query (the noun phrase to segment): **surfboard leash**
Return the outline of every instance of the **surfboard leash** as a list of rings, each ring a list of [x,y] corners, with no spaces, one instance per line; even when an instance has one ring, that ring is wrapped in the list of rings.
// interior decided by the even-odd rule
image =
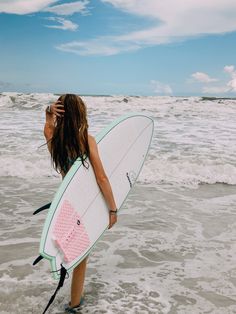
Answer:
[[[54,293],[51,297],[43,313],[44,314],[45,314],[48,309],[54,300],[57,294],[61,287],[63,287],[63,286],[65,279],[69,277],[69,274],[64,266],[61,264],[60,274],[60,278],[58,284],[58,285]],[[54,271],[51,272],[58,272],[58,270]]]

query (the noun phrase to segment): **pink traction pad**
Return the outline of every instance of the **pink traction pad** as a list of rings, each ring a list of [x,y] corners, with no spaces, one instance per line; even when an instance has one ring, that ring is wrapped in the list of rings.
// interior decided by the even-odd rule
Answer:
[[[57,247],[60,249],[64,256],[64,261],[68,263],[72,262],[76,258],[84,252],[90,245],[90,241],[86,230],[81,217],[72,206],[68,200],[64,200],[59,211],[53,231],[53,238]]]

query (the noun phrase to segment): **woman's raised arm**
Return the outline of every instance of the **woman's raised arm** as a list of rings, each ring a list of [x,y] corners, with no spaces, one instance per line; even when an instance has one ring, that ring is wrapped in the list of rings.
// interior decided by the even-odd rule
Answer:
[[[46,108],[46,118],[44,128],[44,135],[46,139],[48,147],[49,152],[51,152],[51,150],[50,141],[53,135],[55,124],[55,120],[56,116],[59,116],[64,113],[63,104],[62,106],[61,101],[58,101],[50,105]]]

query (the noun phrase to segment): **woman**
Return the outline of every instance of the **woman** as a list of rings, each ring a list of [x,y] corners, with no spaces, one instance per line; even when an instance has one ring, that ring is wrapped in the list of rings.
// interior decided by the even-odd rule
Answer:
[[[99,154],[97,145],[94,137],[88,134],[87,112],[85,104],[79,96],[72,94],[67,94],[59,97],[58,101],[47,107],[46,112],[46,120],[44,129],[44,133],[55,169],[64,177],[76,159],[80,157],[84,167],[88,167],[87,157],[89,159],[90,163],[93,168],[97,182],[103,194],[109,209],[109,229],[117,222],[117,209],[111,186],[103,167]],[[71,286],[71,300],[66,308],[66,312],[71,313],[76,313],[82,303],[83,299],[82,295],[86,269],[87,257],[74,269]]]

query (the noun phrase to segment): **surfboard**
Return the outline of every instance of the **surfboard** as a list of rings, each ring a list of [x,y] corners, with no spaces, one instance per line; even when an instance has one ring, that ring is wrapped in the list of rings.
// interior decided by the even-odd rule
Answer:
[[[67,173],[59,187],[51,204],[45,221],[41,238],[39,251],[40,255],[50,261],[52,273],[55,279],[60,278],[60,270],[62,265],[69,272],[73,270],[91,251],[107,229],[109,224],[109,210],[100,189],[97,184],[92,166],[88,160],[88,170],[84,167],[78,158]],[[117,119],[96,136],[96,141],[98,145],[99,154],[105,170],[111,184],[114,196],[118,209],[120,209],[135,183],[142,168],[149,149],[153,133],[154,124],[152,119],[139,113],[133,113],[121,117]]]

